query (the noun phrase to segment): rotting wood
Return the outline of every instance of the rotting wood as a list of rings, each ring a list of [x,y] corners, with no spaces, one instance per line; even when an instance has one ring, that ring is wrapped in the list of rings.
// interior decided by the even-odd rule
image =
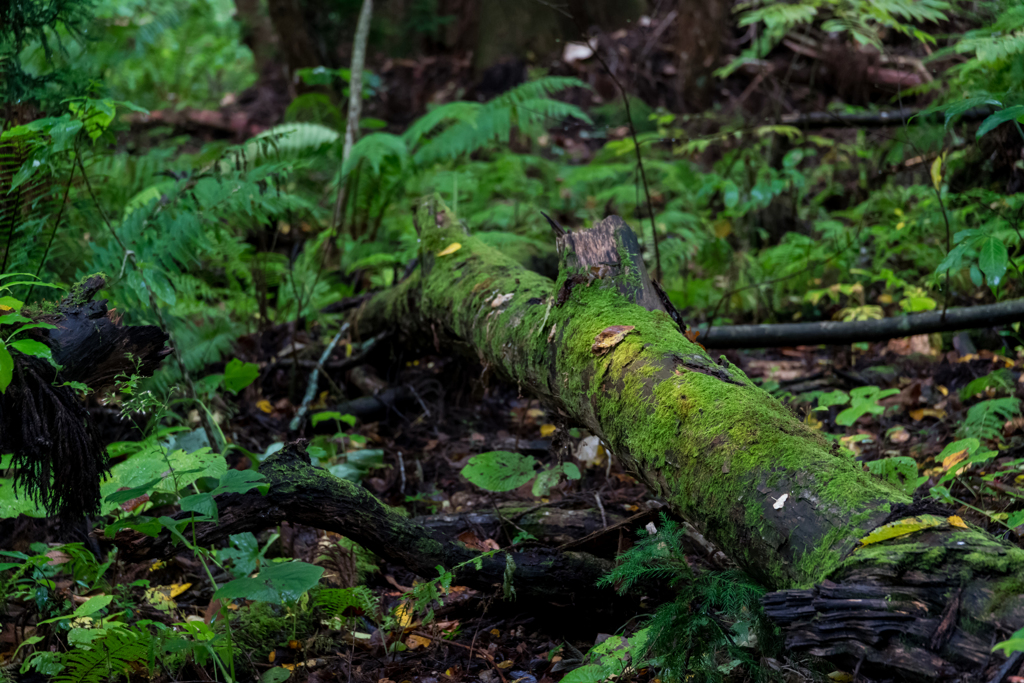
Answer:
[[[989,676],[1005,663],[1003,656],[986,652],[993,639],[1024,626],[1024,599],[1018,577],[1024,568],[1024,552],[956,521],[906,537],[858,548],[859,540],[888,520],[914,514],[908,496],[876,479],[751,381],[723,357],[717,360],[684,337],[660,302],[645,294],[643,263],[621,218],[605,219],[592,228],[610,240],[605,249],[574,250],[584,236],[559,237],[560,273],[556,283],[528,271],[468,235],[444,209],[422,221],[420,268],[400,284],[364,304],[355,322],[363,335],[394,328],[414,342],[427,338],[474,356],[487,367],[603,438],[620,462],[752,576],[777,591],[766,600],[766,611],[784,627],[790,648],[805,649],[861,671],[916,680]],[[941,638],[933,639],[945,617],[956,621]],[[963,593],[955,618],[948,602],[957,590]],[[892,608],[865,607],[864,599],[882,600]]]
[[[271,486],[265,497],[256,492],[218,495],[219,523],[196,523],[194,540],[196,544],[206,546],[222,541],[232,534],[260,530],[288,521],[342,534],[387,560],[403,566],[423,577],[437,577],[437,565],[450,569],[479,557],[478,552],[415,521],[406,518],[382,503],[368,491],[355,483],[335,477],[325,470],[311,466],[303,442],[299,440],[269,457],[258,468]],[[562,604],[600,596],[605,600],[614,600],[612,591],[595,587],[596,580],[610,570],[612,563],[587,554],[536,549],[510,554],[514,562],[512,584],[518,596],[551,599]],[[169,535],[165,532],[155,539],[127,529],[117,532],[115,540],[125,560],[136,561],[167,556],[176,552]],[[470,564],[455,574],[458,583],[487,591],[502,585],[508,561],[504,552],[482,558],[479,570]],[[179,513],[176,519],[189,519],[190,513]]]
[[[167,338],[158,328],[150,326],[123,326],[107,308],[105,300],[91,300],[105,285],[104,278],[96,276],[82,282],[50,312],[33,315],[37,320],[55,325],[55,329],[36,328],[28,331],[28,336],[48,345],[60,371],[41,359],[14,353],[13,380],[0,399],[0,453],[12,453],[13,484],[16,490],[42,506],[50,513],[71,519],[95,512],[100,505],[100,480],[107,469],[106,453],[95,432],[83,403],[65,382],[81,382],[97,392],[111,386],[119,375],[149,376],[169,351],[165,346]]]

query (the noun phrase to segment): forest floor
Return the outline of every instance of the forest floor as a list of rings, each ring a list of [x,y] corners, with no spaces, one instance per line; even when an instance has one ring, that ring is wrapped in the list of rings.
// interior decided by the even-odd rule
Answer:
[[[636,529],[657,520],[658,501],[580,431],[469,360],[432,353],[420,356],[384,339],[367,352],[364,363],[349,371],[331,371],[355,348],[344,338],[325,363],[311,412],[357,413],[360,421],[348,435],[335,433],[322,421],[316,431],[289,429],[321,349],[302,332],[293,336],[284,325],[241,340],[239,357],[261,365],[262,376],[230,402],[218,396],[214,413],[231,442],[257,455],[270,444],[305,438],[338,450],[324,465],[346,463],[346,452],[380,449],[384,458],[360,471],[363,484],[387,504],[407,510],[410,516],[429,516],[468,545],[482,549],[509,547],[523,513],[542,508],[567,513],[550,527],[533,527],[534,544],[558,547],[609,526],[609,534],[594,533],[586,550],[611,559],[628,545]],[[544,604],[501,600],[499,586],[491,594],[453,585],[430,623],[407,620],[400,632],[387,634],[363,617],[364,639],[347,637],[329,625],[307,620],[301,628],[286,614],[251,615],[251,625],[260,635],[246,655],[253,671],[297,667],[312,681],[424,682],[478,679],[491,683],[551,681],[582,662],[582,654],[613,632],[629,634],[639,616],[592,604]],[[834,435],[864,462],[904,455],[915,460],[915,470],[934,484],[950,468],[934,461],[963,419],[962,390],[975,379],[1002,368],[1018,389],[1024,362],[987,351],[933,355],[927,336],[876,344],[854,352],[848,347],[798,347],[729,354],[732,360],[786,402],[812,426]],[[201,565],[185,550],[166,563],[114,564],[108,577],[131,594],[143,617],[170,623],[210,617],[212,592]],[[390,611],[408,600],[411,587],[423,579],[398,566],[360,555],[358,575],[326,547],[337,547],[338,535],[286,523],[259,536],[261,545],[279,533],[266,557],[291,557],[327,567],[326,583],[342,588],[364,582]],[[459,472],[472,455],[493,450],[518,451],[544,462],[572,461],[584,472],[581,480],[564,481],[544,498],[533,497],[529,483],[508,493],[487,493],[468,482]],[[964,485],[976,498],[959,512],[973,523],[995,530],[997,525],[971,507],[996,511],[1020,494],[1015,487],[981,485],[983,476],[1010,467],[1024,447],[1011,445]],[[860,387],[896,389],[848,427],[836,425],[840,407],[808,413],[808,396]],[[19,550],[62,533],[38,520],[19,518],[4,548]],[[174,610],[155,610],[143,586],[129,587],[143,577],[153,585],[188,588],[174,596]],[[729,563],[695,532],[691,566],[725,568]],[[113,416],[115,406],[92,406],[109,442],[132,437]],[[21,608],[14,603],[8,608],[15,621],[0,636],[0,651],[10,648]],[[798,681],[817,678],[798,664],[765,659],[770,668],[788,667]],[[1003,438],[1017,442],[1024,420],[1003,424]],[[235,456],[233,467],[247,469],[247,458]]]

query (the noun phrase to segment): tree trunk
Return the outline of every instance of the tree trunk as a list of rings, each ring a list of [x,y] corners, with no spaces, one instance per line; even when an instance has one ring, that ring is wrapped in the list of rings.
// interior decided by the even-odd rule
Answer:
[[[1019,573],[1024,567],[1024,553],[952,518],[912,534],[865,546],[858,542],[883,524],[915,513],[907,496],[877,479],[749,379],[723,357],[717,361],[683,335],[651,287],[633,233],[619,217],[605,219],[589,230],[558,236],[561,267],[556,283],[530,272],[464,232],[446,210],[424,217],[422,209],[420,267],[406,281],[368,301],[358,314],[358,328],[364,335],[386,328],[459,348],[603,438],[625,468],[642,480],[749,574],[776,591],[766,602],[768,612],[785,628],[788,645],[872,668],[919,680],[994,671],[1005,659],[986,653],[992,642],[1024,624],[1024,601]]]
[[[677,0],[676,9],[679,13],[675,23],[676,30],[677,74],[677,90],[684,101],[695,111],[701,111],[710,104],[710,97],[715,83],[712,74],[723,54],[723,47],[729,31],[733,3],[729,0]]]

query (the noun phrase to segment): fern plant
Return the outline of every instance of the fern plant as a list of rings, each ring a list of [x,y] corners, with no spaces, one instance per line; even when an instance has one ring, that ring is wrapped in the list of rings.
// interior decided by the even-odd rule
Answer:
[[[649,657],[672,679],[715,682],[724,680],[724,673],[741,664],[747,668],[751,677],[758,679],[767,675],[758,665],[753,650],[755,643],[763,651],[772,649],[777,639],[776,630],[761,612],[760,599],[767,591],[740,571],[694,572],[687,562],[684,541],[686,534],[680,525],[663,514],[660,528],[654,534],[641,529],[637,544],[618,558],[621,564],[600,581],[601,585],[616,586],[621,594],[655,581],[663,581],[676,591],[676,600],[660,605],[647,624]]]
[[[76,648],[63,657],[63,670],[53,678],[55,683],[104,683],[112,677],[119,678],[133,672],[133,665],[146,662],[149,657],[149,636],[145,632],[123,628],[111,628],[101,637],[93,641],[88,649]]]
[[[969,408],[963,422],[957,432],[958,438],[974,438],[984,441],[1003,442],[1002,430],[1006,422],[1021,414],[1021,401],[1014,397],[1004,397],[982,401]]]

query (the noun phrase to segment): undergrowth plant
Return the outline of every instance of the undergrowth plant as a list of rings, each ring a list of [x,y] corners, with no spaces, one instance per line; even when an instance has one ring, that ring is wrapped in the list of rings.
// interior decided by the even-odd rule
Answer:
[[[641,660],[631,665],[638,670],[645,662],[659,669],[665,678],[700,681],[721,681],[737,667],[744,667],[747,676],[756,680],[767,680],[770,672],[759,665],[757,652],[770,653],[779,646],[777,628],[765,618],[759,600],[767,591],[741,572],[735,570],[694,572],[686,558],[685,531],[679,523],[662,514],[659,527],[653,531],[639,530],[637,543],[619,557],[619,565],[599,582],[625,593],[658,584],[666,586],[675,592],[675,599],[659,606],[644,626],[643,647],[632,656]],[[590,680],[603,680],[606,674],[599,676]]]

